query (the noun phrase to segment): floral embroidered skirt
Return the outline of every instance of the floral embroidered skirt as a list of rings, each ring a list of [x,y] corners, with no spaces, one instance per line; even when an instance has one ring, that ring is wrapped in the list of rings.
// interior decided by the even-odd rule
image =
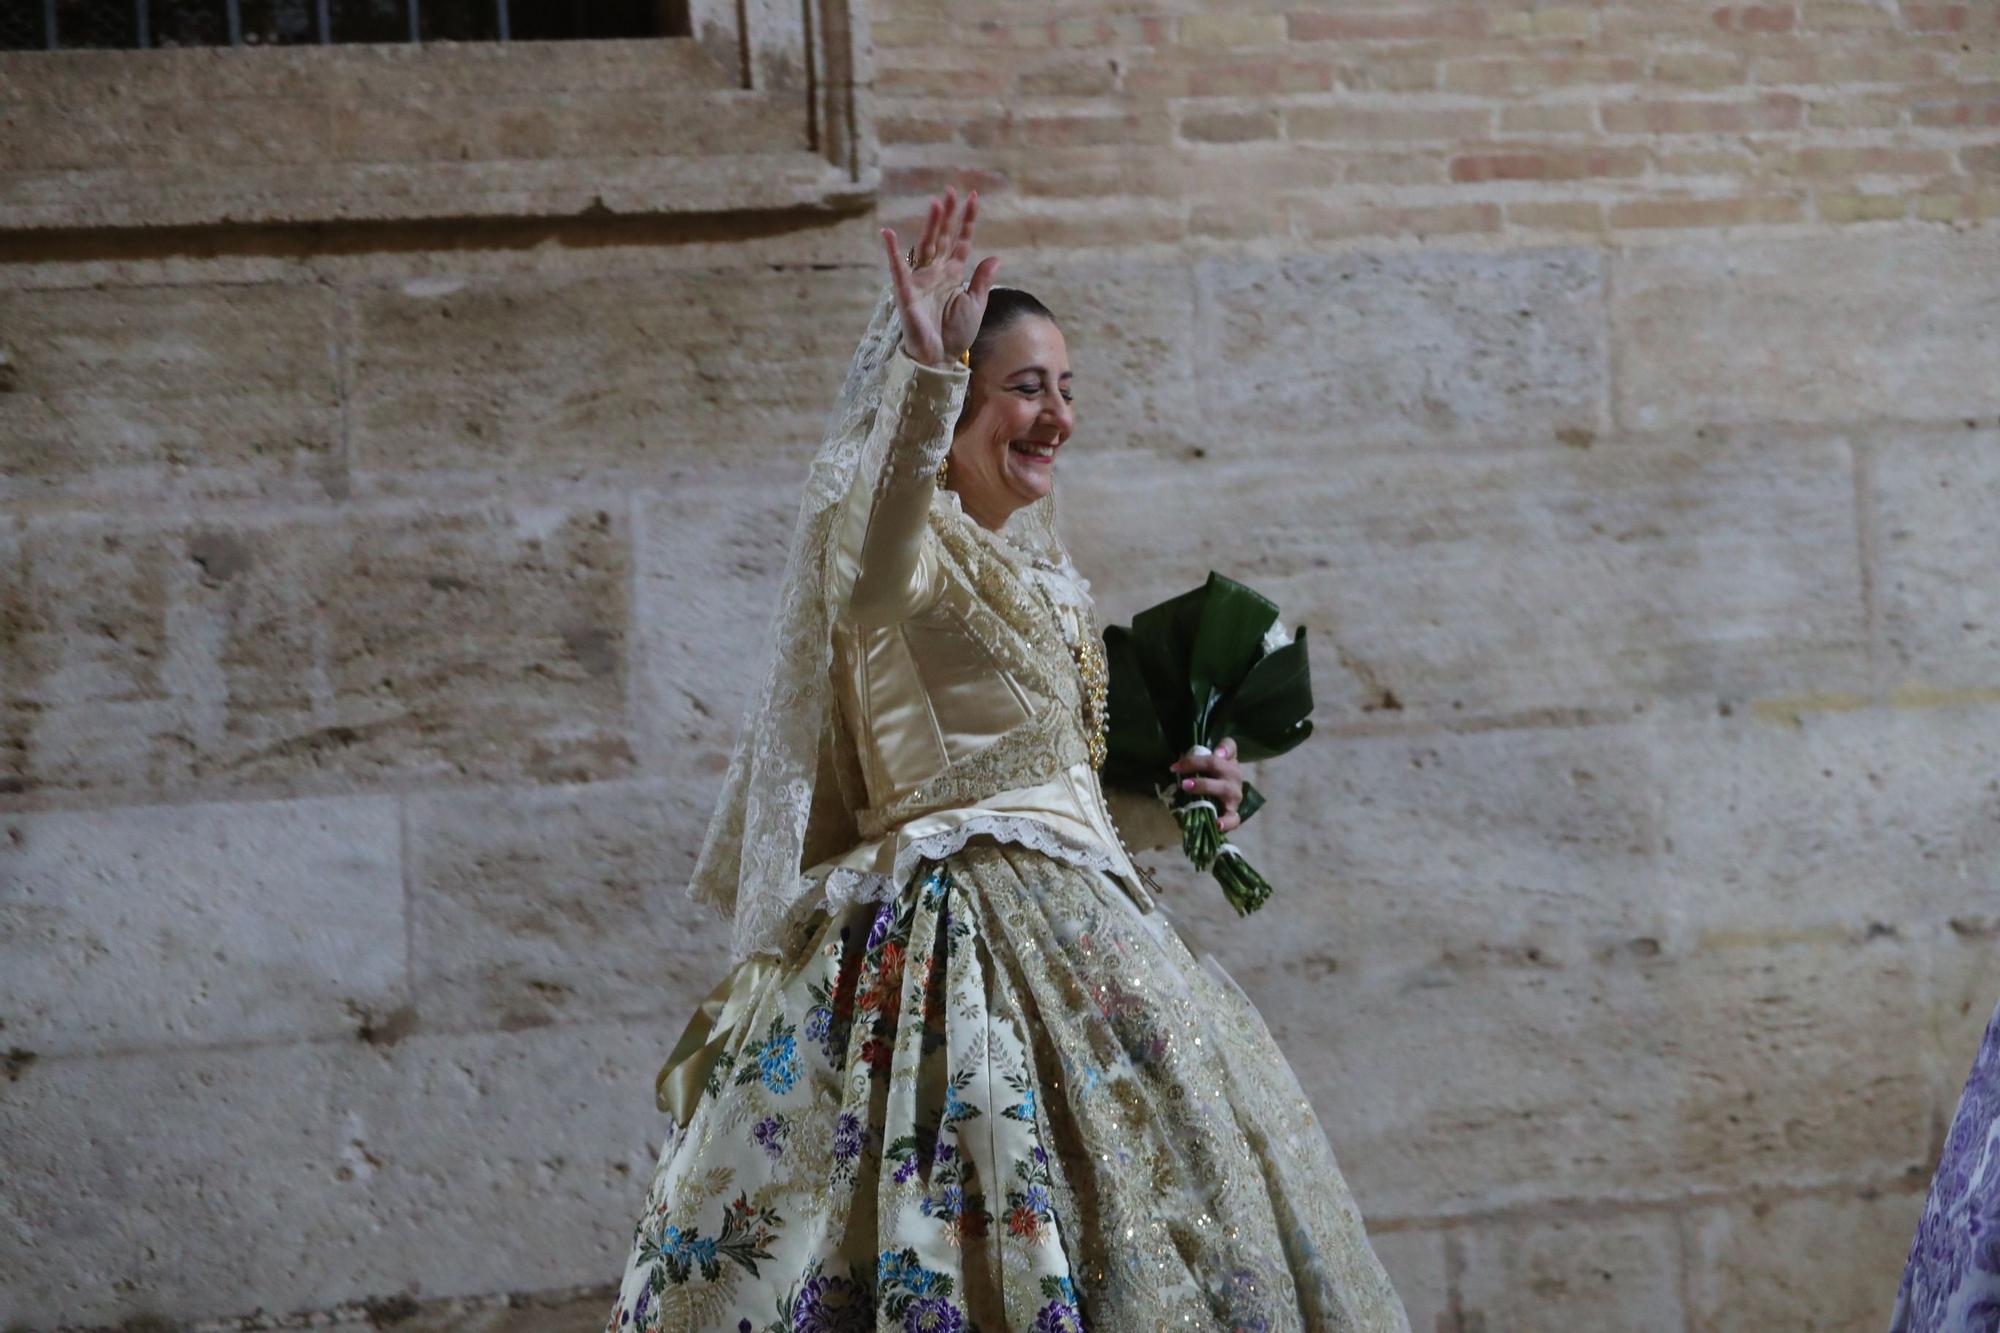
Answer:
[[[1921,1217],[1892,1318],[1891,1333],[2000,1333],[2000,1010],[1996,1010],[1961,1098]]]
[[[1199,965],[1158,912],[1142,911],[1114,878],[1018,846],[981,841],[917,871],[892,903],[858,904],[825,921],[802,956],[765,976],[723,1044],[688,1122],[669,1133],[640,1218],[607,1333],[909,1330],[936,1333],[1079,1330],[1407,1330],[1405,1314],[1373,1251],[1316,1117],[1258,1014],[1231,982]]]

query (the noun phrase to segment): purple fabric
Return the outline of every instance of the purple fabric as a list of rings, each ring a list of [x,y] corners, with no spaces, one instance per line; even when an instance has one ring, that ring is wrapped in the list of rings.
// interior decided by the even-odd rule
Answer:
[[[1891,1333],[2000,1333],[2000,1009],[1996,1009],[1958,1106],[1917,1231],[1892,1318]]]

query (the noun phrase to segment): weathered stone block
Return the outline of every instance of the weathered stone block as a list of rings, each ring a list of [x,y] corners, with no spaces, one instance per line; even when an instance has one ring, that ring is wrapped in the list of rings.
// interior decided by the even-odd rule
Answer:
[[[339,447],[333,299],[327,288],[313,284],[104,287],[0,292],[0,343],[11,377],[0,394],[0,498],[33,498],[53,492],[92,495],[342,494],[346,483]]]
[[[1244,440],[1304,442],[1329,453],[1364,443],[1470,441],[1511,443],[1603,428],[1607,379],[1602,263],[1594,250],[1568,249],[1506,253],[1419,252],[1287,257],[1275,261],[1205,259],[1196,265],[1199,299],[1198,376],[1208,426],[1219,432],[1218,451],[1234,452]]]
[[[1750,1184],[1814,1185],[1908,1171],[1928,1153],[1931,1098],[1919,1025],[1920,957],[1901,944],[1732,949],[1688,956],[1634,952],[1567,969],[1518,960],[1446,958],[1393,976],[1361,970],[1303,984],[1281,975],[1237,974],[1271,1025],[1313,1100],[1366,1213],[1420,1217],[1569,1198],[1669,1200],[1695,1189],[1735,1189]]]
[[[8,1143],[9,1183],[5,1204],[9,1280],[0,1286],[0,1318],[33,1328],[109,1324],[146,1313],[170,1322],[265,1308],[282,1310],[322,1308],[357,1290],[348,1275],[357,1258],[357,1238],[373,1227],[364,1186],[337,1179],[344,1163],[362,1161],[333,1106],[342,1064],[337,1048],[324,1044],[36,1061],[0,1092],[0,1135]]]
[[[518,159],[602,159],[607,144],[633,145],[652,158],[763,154],[784,149],[808,150],[807,126],[792,103],[741,90],[711,91],[696,87],[628,89],[614,100],[597,87],[556,92],[538,89],[506,97],[493,87],[455,96],[425,85],[420,92],[406,86],[395,95],[346,104],[328,128],[326,157],[361,163],[452,161],[488,161],[499,171]]]
[[[1921,1194],[1837,1193],[1778,1201],[1751,1200],[1693,1214],[1689,1220],[1689,1328],[1692,1333],[1874,1333],[1886,1327],[1921,1208]]]
[[[0,1096],[0,1132],[9,1144],[8,1232],[21,1256],[0,1294],[0,1318],[43,1324],[115,1322],[144,1312],[171,1320],[326,1309],[372,1297],[434,1298],[559,1288],[616,1274],[641,1207],[663,1124],[652,1104],[651,1077],[674,1035],[640,1024],[568,1026],[493,1036],[410,1037],[390,1045],[347,1043],[36,1062]]]
[[[2000,1000],[2000,902],[1989,901],[1985,912],[1954,919],[1950,925],[1925,939],[1930,951],[1930,978],[1922,1026],[1934,1099],[1932,1152],[1923,1165],[1927,1173],[1933,1166],[1965,1085]]]
[[[8,1044],[46,1055],[102,1049],[340,1034],[404,1002],[406,952],[397,811],[393,799],[371,798],[252,804],[160,806],[0,817],[0,975],[6,976],[5,1029]]]
[[[2000,559],[2000,430],[1956,430],[1945,433],[1883,439],[1870,453],[1879,525],[1880,595],[1885,637],[1899,693],[1920,697],[1929,687],[1983,687],[1989,700],[2000,686],[2000,583],[1993,576]],[[2000,364],[2000,343],[1996,343],[1990,364]]]
[[[683,890],[709,811],[700,803],[713,787],[636,781],[548,789],[429,795],[412,799],[409,815],[412,944],[417,1010],[425,1027],[512,1029],[551,1022],[600,1020],[617,1015],[650,1015],[674,1030],[728,968],[729,929],[710,909],[687,900]]]
[[[1807,698],[1794,713],[1782,699],[1732,709],[1729,717],[1685,707],[1657,714],[1646,728],[1655,752],[1664,848],[1658,900],[1687,942],[1858,938],[1870,932],[1910,933],[1997,907],[1991,867],[2000,862],[2000,810],[1995,807],[1993,774],[2000,769],[2000,710],[1989,706],[1821,709]]]
[[[1193,946],[1213,952],[1236,974],[1259,972],[1299,995],[1337,971],[1397,972],[1447,957],[1465,966],[1578,965],[1604,953],[1659,951],[1671,923],[1658,892],[1657,772],[1643,730],[1606,726],[1356,738],[1323,736],[1254,771],[1253,780],[1271,803],[1233,838],[1274,885],[1277,896],[1267,912],[1236,918],[1211,878],[1188,872],[1178,848],[1149,859],[1162,862],[1173,892],[1167,907]]]
[[[20,788],[209,791],[393,773],[577,781],[625,774],[633,762],[626,715],[627,536],[624,510],[583,507],[352,512],[325,519],[213,522],[157,528],[48,520],[25,524],[18,561],[28,577],[11,599],[19,634],[10,660],[10,727],[24,756]]]
[[[1065,448],[1064,461],[1088,452],[1134,449],[1175,456],[1191,448],[1212,449],[1216,445],[1198,388],[1201,376],[1195,358],[1195,289],[1187,263],[1067,263],[1035,257],[1003,266],[999,282],[1026,288],[1049,306],[1063,329],[1073,371],[1077,428]]]
[[[645,475],[650,482],[680,472],[808,460],[885,277],[876,266],[759,272],[670,270],[580,279],[564,274],[421,278],[357,292],[352,434],[355,465],[370,486],[396,489],[437,474],[460,474],[482,482],[523,475]]]
[[[1092,516],[1069,534],[1080,568],[1094,580],[1107,623],[1201,582],[1212,568],[1244,580],[1278,601],[1286,623],[1313,627],[1322,720],[1332,723],[1397,702],[1407,718],[1469,719],[1498,713],[1626,707],[1644,697],[1866,689],[1866,633],[1848,446],[1837,440],[1747,440],[1684,444],[1656,441],[1504,452],[1427,450],[1346,453],[1335,466],[1290,466],[1278,450],[1197,465],[1084,455],[1060,483],[1071,512]]]
[[[803,459],[783,467],[774,465],[647,495],[639,504],[635,548],[635,614],[640,652],[635,689],[642,713],[645,770],[665,776],[704,823],[748,707],[759,691],[807,464]],[[690,869],[696,846],[671,853]]]
[[[377,1301],[375,1309],[327,1326],[334,1333],[379,1333],[388,1320],[397,1333],[603,1333],[607,1315],[618,1300],[617,1287],[608,1284],[582,1292],[446,1300],[421,1304],[410,1298]]]
[[[1458,1333],[1451,1321],[1444,1233],[1435,1231],[1384,1231],[1371,1229],[1370,1242],[1405,1308],[1412,1333]]]
[[[1459,1281],[1461,1329],[1468,1333],[1507,1333],[1527,1329],[1680,1330],[1684,1324],[1679,1288],[1681,1266],[1675,1217],[1663,1212],[1545,1221],[1503,1221],[1461,1231],[1464,1259]]]
[[[344,1157],[352,1170],[336,1198],[366,1209],[348,1282],[354,1294],[408,1290],[427,1298],[548,1289],[615,1279],[627,1253],[666,1126],[654,1104],[653,1079],[679,1033],[679,1022],[638,1021],[550,1027],[510,1033],[409,1039],[358,1069],[338,1100]],[[459,1238],[449,1247],[431,1243],[438,1234]]]
[[[1611,323],[1617,370],[1615,408],[1619,423],[1648,430],[1732,422],[1890,420],[1941,421],[2000,412],[2000,331],[1982,297],[2000,283],[2000,249],[1975,230],[1962,235],[1908,233],[1889,245],[1874,237],[1823,237],[1638,248],[1617,253],[1610,267]]]

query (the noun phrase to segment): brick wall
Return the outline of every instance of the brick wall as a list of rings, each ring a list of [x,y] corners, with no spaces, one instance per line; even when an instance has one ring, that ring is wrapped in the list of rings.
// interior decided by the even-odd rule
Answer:
[[[884,196],[873,212],[13,236],[0,269],[0,606],[0,1132],[11,1147],[0,1317],[23,1325],[268,1326],[288,1311],[357,1329],[595,1330],[658,1144],[650,1076],[720,966],[724,935],[679,898],[746,688],[806,455],[876,282],[874,230],[947,181],[983,190],[986,241],[1063,316],[1079,374],[1080,429],[1062,481],[1074,548],[1114,620],[1220,567],[1268,589],[1317,639],[1321,737],[1257,777],[1274,805],[1245,836],[1283,901],[1247,923],[1164,859],[1183,929],[1255,997],[1305,1081],[1420,1330],[1879,1330],[1946,1117],[2000,983],[2000,609],[1988,576],[2000,558],[2000,246],[2000,18],[1991,4],[1022,10],[893,0],[873,15]]]
[[[1509,244],[1637,236],[1663,228],[1771,227],[1903,219],[1951,224],[1990,218],[2000,206],[1993,136],[2000,123],[2000,11],[1990,4],[1867,3],[1571,5],[1330,6],[1290,9],[1247,4],[1137,14],[1122,5],[1003,7],[941,2],[876,5],[877,74],[890,194],[920,194],[958,180],[1017,204],[991,232],[995,243],[1053,246],[1255,240],[1334,242],[1366,237],[1495,238]]]

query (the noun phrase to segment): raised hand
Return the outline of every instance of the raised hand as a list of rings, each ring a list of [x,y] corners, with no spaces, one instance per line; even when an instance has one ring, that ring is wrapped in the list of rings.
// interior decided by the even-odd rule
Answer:
[[[962,203],[950,188],[942,196],[931,199],[923,237],[913,248],[913,263],[906,258],[893,229],[883,228],[882,233],[903,328],[903,351],[913,359],[936,367],[957,360],[976,338],[1000,258],[990,255],[973,270],[969,283],[965,280],[977,210],[977,192],[968,192]]]

